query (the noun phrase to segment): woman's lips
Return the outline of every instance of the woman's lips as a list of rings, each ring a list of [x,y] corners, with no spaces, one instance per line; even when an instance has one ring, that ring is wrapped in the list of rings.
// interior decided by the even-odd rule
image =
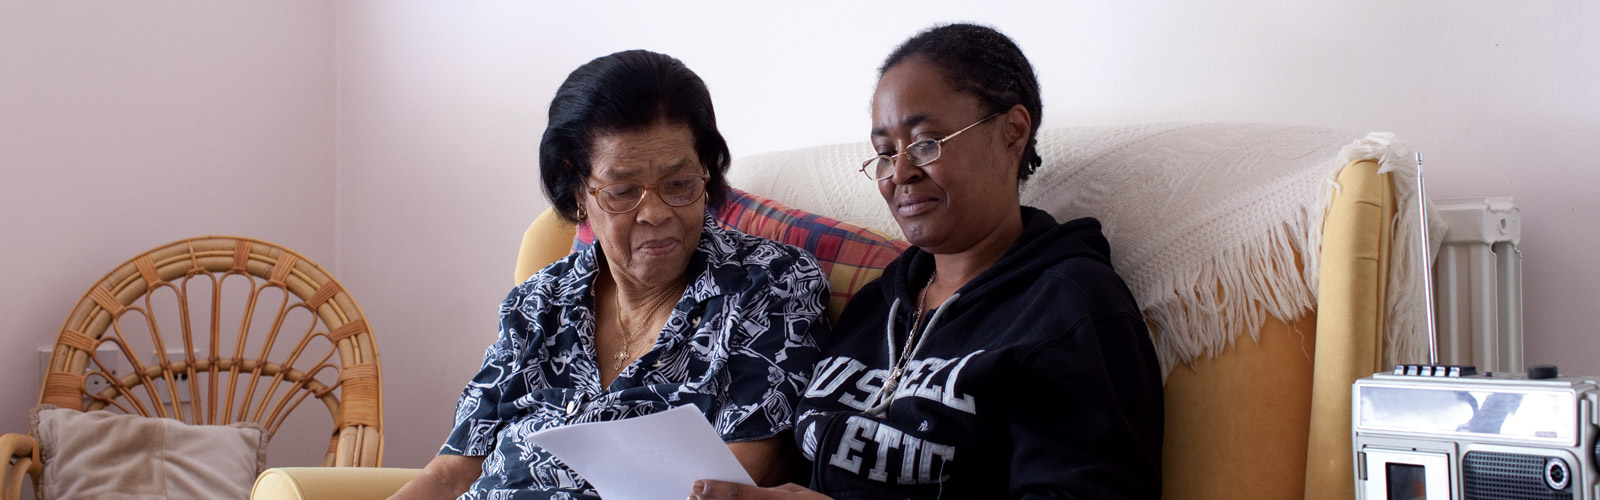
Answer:
[[[922,194],[911,193],[899,196],[897,199],[895,210],[897,214],[903,217],[908,217],[918,215],[934,208],[938,199],[934,197]]]
[[[642,243],[637,247],[638,251],[646,255],[655,256],[663,256],[672,253],[676,248],[679,242],[674,238],[663,238],[661,239],[649,240]]]

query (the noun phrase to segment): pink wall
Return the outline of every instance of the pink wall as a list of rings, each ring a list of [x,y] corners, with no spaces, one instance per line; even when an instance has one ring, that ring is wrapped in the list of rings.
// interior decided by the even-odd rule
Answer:
[[[286,245],[337,271],[335,229],[333,5],[317,0],[261,2],[0,2],[0,272],[8,288],[0,307],[0,417],[0,432],[26,432],[28,411],[38,396],[40,382],[34,350],[52,345],[71,306],[106,272],[138,253],[172,240],[209,234],[248,235]],[[285,431],[270,447],[271,463],[319,463],[327,438],[298,439]]]
[[[473,5],[420,2],[344,2],[339,6],[340,230],[341,279],[354,290],[372,290],[359,297],[381,344],[385,384],[386,464],[417,467],[431,458],[449,432],[456,397],[478,367],[485,347],[495,339],[498,303],[513,286],[512,269],[523,229],[545,206],[535,172],[538,139],[543,129],[544,112],[555,85],[534,76],[573,65],[550,60],[556,51],[532,50],[519,42],[501,43],[500,23],[478,16],[498,9]]]

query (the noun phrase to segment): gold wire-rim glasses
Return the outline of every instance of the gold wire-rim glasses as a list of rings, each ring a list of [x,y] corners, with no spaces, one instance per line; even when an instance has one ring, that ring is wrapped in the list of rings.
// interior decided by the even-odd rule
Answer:
[[[942,147],[943,143],[976,126],[1005,113],[1001,111],[988,115],[957,131],[937,139],[924,139],[916,141],[905,147],[903,151],[892,155],[877,155],[863,162],[859,170],[862,174],[875,181],[880,181],[892,177],[894,172],[893,165],[896,158],[906,155],[914,167],[923,167],[939,159],[942,155]],[[914,151],[928,148],[933,147],[930,158],[924,153],[915,153]],[[875,170],[876,175],[866,172],[867,168],[877,163]]]

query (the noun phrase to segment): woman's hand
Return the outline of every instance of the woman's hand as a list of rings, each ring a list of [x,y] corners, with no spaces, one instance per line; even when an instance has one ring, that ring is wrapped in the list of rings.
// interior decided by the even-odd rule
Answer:
[[[695,482],[691,493],[688,498],[692,500],[730,500],[734,499],[743,500],[832,500],[829,497],[792,483],[772,488],[766,488],[712,480],[701,480]]]
[[[420,474],[401,487],[389,500],[436,499],[448,499],[455,498],[466,492],[481,473],[483,463],[486,457],[481,456],[473,457],[441,454],[434,457],[424,468]]]
[[[776,436],[755,441],[728,443],[728,447],[757,485],[780,485],[788,480],[784,473],[785,457],[780,453],[783,441]]]

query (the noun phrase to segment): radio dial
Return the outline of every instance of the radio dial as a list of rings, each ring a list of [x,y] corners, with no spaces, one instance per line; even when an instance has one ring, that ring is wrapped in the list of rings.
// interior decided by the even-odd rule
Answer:
[[[1548,486],[1555,490],[1563,490],[1569,485],[1570,473],[1567,463],[1560,458],[1549,458],[1545,467],[1545,479]]]
[[[1557,366],[1553,365],[1537,365],[1527,368],[1526,374],[1528,379],[1533,380],[1543,380],[1557,378],[1559,372]]]

